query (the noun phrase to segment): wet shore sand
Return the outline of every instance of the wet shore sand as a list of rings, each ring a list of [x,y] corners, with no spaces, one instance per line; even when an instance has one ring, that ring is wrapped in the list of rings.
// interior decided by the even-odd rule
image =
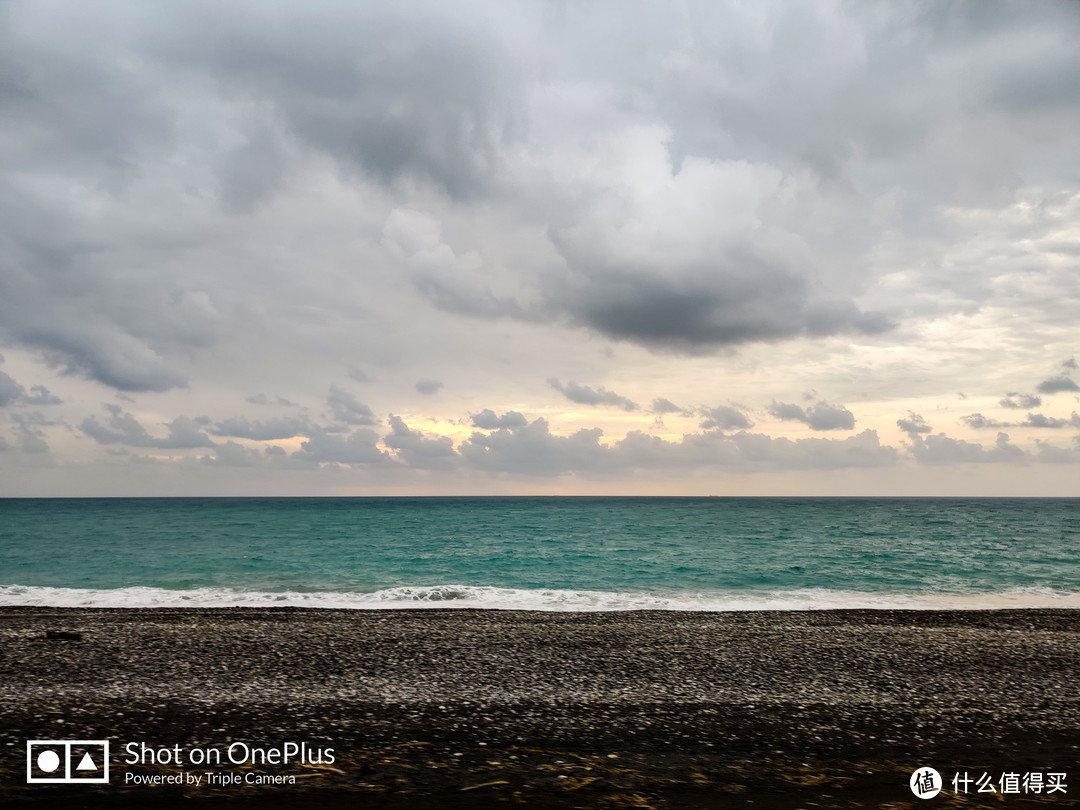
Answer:
[[[0,608],[0,804],[16,806],[116,807],[471,807],[916,807],[907,779],[917,766],[934,766],[946,779],[938,806],[1070,807],[1080,796],[1080,611],[858,611],[706,613],[555,613],[458,610],[352,611],[295,609],[102,609]],[[25,784],[27,739],[110,739],[111,784],[97,787]],[[334,762],[220,766],[123,764],[128,742],[171,748],[281,747],[286,741],[334,751]],[[1068,794],[955,795],[949,782],[956,771],[999,778],[1003,772],[1067,772]],[[125,776],[209,771],[291,775],[296,784],[160,787],[125,785]]]

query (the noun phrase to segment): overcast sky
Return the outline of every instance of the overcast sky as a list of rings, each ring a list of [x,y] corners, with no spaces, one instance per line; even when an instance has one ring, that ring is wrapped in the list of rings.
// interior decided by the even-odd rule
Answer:
[[[0,495],[377,494],[851,494],[1080,495],[1080,4],[1069,2],[840,3],[432,2],[7,2],[0,16]]]

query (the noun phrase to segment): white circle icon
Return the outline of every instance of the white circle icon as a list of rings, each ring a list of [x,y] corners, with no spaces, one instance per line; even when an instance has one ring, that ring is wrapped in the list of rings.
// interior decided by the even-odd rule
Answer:
[[[60,759],[57,753],[51,750],[45,750],[40,753],[37,758],[37,764],[39,769],[46,773],[50,773],[54,771],[59,767]]]
[[[909,784],[912,791],[915,796],[922,799],[929,799],[937,796],[942,787],[942,778],[938,771],[929,767],[922,767],[915,770],[910,777]]]

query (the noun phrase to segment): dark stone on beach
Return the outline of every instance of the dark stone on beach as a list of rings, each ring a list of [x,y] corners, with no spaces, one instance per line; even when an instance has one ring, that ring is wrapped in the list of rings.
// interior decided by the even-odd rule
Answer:
[[[81,632],[61,630],[47,630],[43,637],[46,640],[80,641],[84,638]]]

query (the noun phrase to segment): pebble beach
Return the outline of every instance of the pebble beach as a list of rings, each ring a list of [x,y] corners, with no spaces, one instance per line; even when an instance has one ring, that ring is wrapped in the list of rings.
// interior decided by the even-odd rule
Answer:
[[[995,797],[1015,806],[1071,806],[1080,789],[1080,612],[1065,610],[559,613],[457,610],[366,611],[245,608],[203,609],[74,609],[0,608],[0,748],[3,754],[1,804],[45,806],[60,800],[80,806],[292,806],[317,802],[329,807],[702,807],[917,807],[907,781],[913,769],[932,765],[948,779],[956,772],[1065,771],[1077,782],[1065,793]],[[125,745],[279,748],[287,741],[334,753],[332,761],[227,766],[216,770],[265,777],[264,784],[146,784],[145,776],[201,769],[174,763],[124,763]],[[112,780],[102,787],[25,784],[27,739],[111,740]],[[937,801],[945,806],[977,806],[985,797],[945,793]]]

